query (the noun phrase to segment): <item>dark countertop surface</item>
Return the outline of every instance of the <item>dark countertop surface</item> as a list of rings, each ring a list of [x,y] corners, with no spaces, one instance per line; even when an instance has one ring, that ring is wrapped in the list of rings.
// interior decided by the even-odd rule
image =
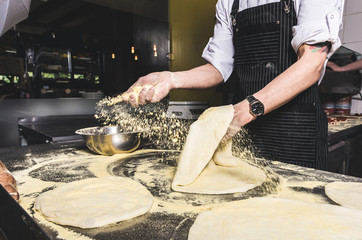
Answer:
[[[131,239],[187,239],[188,231],[198,214],[208,208],[227,202],[245,199],[253,197],[280,197],[313,202],[334,204],[324,193],[324,187],[327,183],[335,181],[362,182],[361,178],[354,177],[277,162],[257,160],[268,175],[268,181],[264,184],[245,193],[214,195],[190,194],[174,192],[170,188],[179,152],[173,151],[140,149],[132,153],[109,156],[96,155],[85,148],[81,142],[71,144],[46,144],[0,149],[0,158],[14,175],[17,180],[21,199],[17,207],[25,210],[44,232],[52,239]],[[130,220],[95,229],[82,229],[54,224],[44,219],[41,214],[34,210],[34,201],[39,194],[60,185],[85,178],[106,176],[111,175],[129,177],[143,184],[154,196],[155,202],[151,211],[144,215]],[[14,215],[14,227],[20,221]],[[9,220],[6,224],[10,224]]]

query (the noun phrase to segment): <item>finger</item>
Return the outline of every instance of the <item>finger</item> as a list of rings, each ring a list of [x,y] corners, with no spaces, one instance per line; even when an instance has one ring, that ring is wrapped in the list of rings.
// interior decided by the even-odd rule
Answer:
[[[166,97],[169,92],[170,91],[166,88],[168,87],[164,85],[164,86],[161,87],[163,88],[159,88],[155,89],[155,94],[154,92],[152,102],[157,102],[161,100],[165,97]]]
[[[121,98],[123,102],[129,102],[130,97],[129,94],[125,93],[121,95]]]
[[[146,104],[146,99],[148,92],[147,88],[143,87],[138,96],[138,103],[139,105],[143,105]]]
[[[148,91],[146,97],[146,101],[149,102],[155,102],[153,101],[152,101],[155,94],[155,87],[151,87]]]
[[[13,176],[9,172],[5,171],[1,172],[0,173],[0,184],[4,185],[3,186],[7,184],[13,184],[11,185],[16,186],[16,181]]]
[[[3,169],[3,171],[7,170],[7,169],[4,164],[0,161],[0,171],[2,171]]]
[[[4,186],[5,190],[17,201],[19,200],[19,194],[15,187],[13,185],[9,184],[8,184]]]
[[[133,94],[131,93],[129,97],[129,101],[128,102],[132,105],[130,106],[137,107],[138,107],[138,95],[136,98],[135,94]]]
[[[231,138],[237,134],[237,133],[240,129],[239,127],[232,125],[230,125],[227,131],[222,140],[222,142],[229,140]]]

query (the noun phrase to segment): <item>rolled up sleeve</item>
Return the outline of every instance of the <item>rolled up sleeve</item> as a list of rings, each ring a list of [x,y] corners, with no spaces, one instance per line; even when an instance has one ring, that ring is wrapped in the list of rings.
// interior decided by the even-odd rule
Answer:
[[[338,35],[340,30],[342,27],[344,0],[301,0],[299,5],[297,8],[298,21],[297,25],[293,27],[293,34],[292,45],[296,53],[302,44],[314,44],[329,41],[332,45],[330,51],[328,54],[328,59],[341,45],[341,43]]]
[[[216,6],[216,23],[214,29],[214,36],[210,39],[203,52],[202,56],[205,60],[211,64],[220,72],[223,78],[225,82],[230,76],[233,70],[234,58],[233,36],[230,19],[228,8],[230,7],[224,5],[227,5],[229,1],[221,1],[219,0]]]

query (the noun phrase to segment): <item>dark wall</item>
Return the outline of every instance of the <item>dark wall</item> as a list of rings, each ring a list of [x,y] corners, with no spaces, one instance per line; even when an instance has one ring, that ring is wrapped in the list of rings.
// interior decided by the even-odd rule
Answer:
[[[104,57],[105,61],[104,80],[104,88],[107,95],[113,95],[113,94],[126,91],[138,78],[152,72],[169,70],[169,62],[167,58],[168,51],[169,29],[168,24],[169,23],[150,19],[139,16],[133,15],[126,26],[118,23],[122,22],[118,20],[116,26],[117,30],[115,34],[119,40],[115,40],[113,44],[114,48],[105,48],[105,53]],[[134,47],[136,53],[131,53],[131,48]],[[154,45],[156,45],[157,56],[155,56]],[[115,53],[115,59],[111,58],[112,53]],[[134,60],[137,55],[138,60]]]
[[[88,51],[101,52],[101,64],[100,68],[101,82],[101,89],[107,96],[124,91],[141,76],[154,71],[168,70],[168,62],[167,58],[169,35],[168,21],[161,21],[153,18],[143,17],[135,14],[97,5],[79,0],[33,0],[30,11],[29,18],[17,25],[15,32],[11,30],[8,34],[16,34],[22,45],[17,55],[24,57],[24,50],[31,48],[36,50],[45,47],[69,49],[75,52]],[[43,86],[42,79],[37,78],[33,85],[37,85],[37,89],[41,90]],[[135,55],[131,53],[131,46],[134,46],[138,57],[138,61],[134,60]],[[154,57],[153,45],[157,44],[157,57]],[[1,41],[7,37],[1,36],[0,46],[5,43]],[[164,4],[165,11],[168,11],[168,5]],[[111,57],[113,52],[116,58]]]

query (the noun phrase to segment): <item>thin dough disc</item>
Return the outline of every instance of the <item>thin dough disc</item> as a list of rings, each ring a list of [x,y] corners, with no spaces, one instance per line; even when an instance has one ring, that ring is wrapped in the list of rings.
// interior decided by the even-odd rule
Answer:
[[[248,239],[259,239],[278,240],[282,239],[305,240],[352,240],[361,239],[362,219],[362,211],[328,204],[307,203],[295,200],[266,198],[254,198],[231,203],[225,206],[201,213],[195,221],[189,232],[189,240],[207,239],[209,240]]]
[[[128,219],[144,214],[151,209],[153,202],[153,198],[150,192],[141,184],[129,178],[117,177],[113,177],[93,178],[72,182],[59,187],[53,190],[44,193],[39,196],[35,203],[35,209],[43,214],[46,219],[52,222],[63,225],[68,225],[83,228],[91,228],[98,227]]]
[[[354,182],[334,182],[327,184],[325,187],[325,192],[328,197],[335,202],[341,205],[342,206],[359,209],[362,210],[362,183]]]
[[[184,148],[180,157],[176,173],[173,180],[172,187],[173,191],[209,194],[222,194],[238,192],[245,192],[263,183],[266,179],[265,173],[260,169],[239,158],[232,156],[232,143],[231,139],[222,146],[219,144],[225,134],[234,115],[234,110],[232,104],[227,106],[215,107],[209,108],[200,116],[198,120],[191,125]]]

